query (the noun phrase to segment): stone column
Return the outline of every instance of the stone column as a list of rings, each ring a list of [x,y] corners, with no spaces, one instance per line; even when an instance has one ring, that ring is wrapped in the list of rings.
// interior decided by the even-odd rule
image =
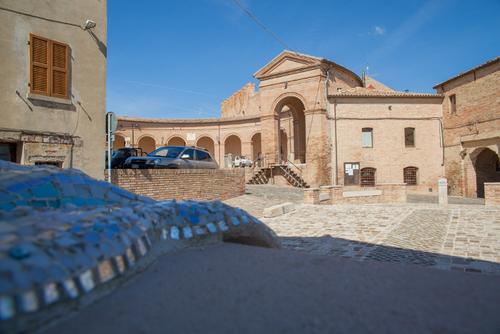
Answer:
[[[249,159],[252,159],[253,154],[252,149],[252,142],[250,141],[248,142],[242,142],[242,152],[241,150],[242,155]]]
[[[261,126],[262,130],[261,135],[261,146],[263,157],[266,163],[277,163],[277,155],[279,148],[279,134],[278,127],[279,121],[277,115],[265,115],[261,117]]]
[[[439,205],[447,205],[448,203],[448,186],[447,179],[445,178],[442,178],[438,179],[438,187],[439,201]]]
[[[316,109],[314,110],[305,110],[306,136],[305,140],[306,146],[306,168],[307,170],[304,176],[307,182],[312,185],[325,184],[331,184],[329,175],[328,164],[330,160],[330,155],[328,141],[326,134],[326,110],[322,109]]]

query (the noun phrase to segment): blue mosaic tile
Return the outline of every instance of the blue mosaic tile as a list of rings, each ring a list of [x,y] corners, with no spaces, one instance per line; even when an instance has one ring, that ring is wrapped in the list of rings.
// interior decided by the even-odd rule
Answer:
[[[157,202],[149,198],[138,196],[108,183],[94,180],[75,170],[67,170],[20,166],[0,161],[0,320],[10,319],[24,313],[36,312],[45,306],[80,297],[82,293],[89,293],[99,284],[104,284],[125,273],[152,250],[156,243],[182,239],[186,240],[224,232],[229,233],[242,224],[260,223],[257,219],[240,210],[236,210],[220,202],[170,201]]]
[[[183,235],[185,239],[191,239],[193,237],[193,233],[191,228],[188,226],[184,226],[182,230],[183,230]]]
[[[215,225],[212,223],[210,223],[206,225],[209,232],[213,234],[216,233],[217,233],[217,229]]]
[[[170,230],[170,238],[175,240],[179,240],[180,238],[179,228],[176,226],[172,226]]]

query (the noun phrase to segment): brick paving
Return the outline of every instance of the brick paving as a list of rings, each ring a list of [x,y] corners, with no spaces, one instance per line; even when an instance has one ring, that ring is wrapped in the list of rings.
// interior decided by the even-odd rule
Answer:
[[[487,208],[479,206],[455,206],[445,209],[429,205],[348,205],[330,206],[298,205],[295,211],[279,217],[264,220],[282,239],[284,247],[315,254],[332,255],[352,258],[362,261],[369,260],[422,265],[441,269],[500,274],[500,208]]]
[[[418,265],[440,269],[483,273],[500,275],[500,207],[485,207],[481,205],[451,205],[445,208],[432,204],[372,205],[312,205],[300,204],[296,201],[296,211],[274,218],[262,218],[280,237],[284,248],[316,254],[338,256],[364,261],[379,261]],[[282,202],[289,201],[294,197],[279,188],[273,192],[275,196],[272,200],[263,200],[259,193],[248,194],[232,200],[229,204],[238,206],[258,216],[262,206],[276,204],[280,193],[284,195]]]

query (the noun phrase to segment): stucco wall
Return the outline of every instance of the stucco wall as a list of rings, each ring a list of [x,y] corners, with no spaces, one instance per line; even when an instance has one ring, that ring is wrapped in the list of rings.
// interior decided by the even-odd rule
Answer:
[[[69,1],[65,0],[37,1],[22,0],[14,1],[0,0],[0,6],[22,12],[36,15],[45,18],[83,25],[88,18],[96,22],[96,26],[92,31],[94,36],[79,27],[14,13],[0,9],[0,72],[2,76],[0,83],[0,102],[1,128],[17,129],[21,135],[24,131],[40,133],[54,133],[80,142],[82,151],[77,154],[66,152],[62,167],[77,167],[95,178],[101,178],[104,165],[105,135],[105,122],[106,31],[106,0]],[[70,93],[71,99],[68,104],[43,101],[28,98],[29,86],[29,37],[30,33],[68,44],[70,48]],[[50,151],[57,150],[58,154],[65,151],[52,142],[53,148],[47,150],[34,142],[23,147],[22,158],[35,155],[31,150],[41,150],[50,155]],[[30,159],[19,162],[30,164]],[[7,139],[3,136],[2,140],[18,140],[14,138]]]

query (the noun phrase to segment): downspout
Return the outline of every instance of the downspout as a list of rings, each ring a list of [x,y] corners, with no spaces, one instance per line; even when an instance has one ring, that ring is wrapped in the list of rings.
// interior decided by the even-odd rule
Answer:
[[[327,118],[327,130],[329,146],[330,154],[330,167],[331,171],[330,175],[330,179],[333,185],[337,185],[337,170],[336,159],[336,149],[335,152],[335,157],[333,156],[332,151],[333,146],[332,131],[332,116],[330,110],[330,104],[328,98],[328,86],[330,79],[330,68],[326,71],[325,90],[326,116]]]
[[[335,138],[334,143],[335,156],[334,159],[335,163],[335,167],[334,176],[335,174],[334,181],[334,186],[338,185],[338,146],[337,127],[337,122],[336,109],[337,103],[335,100],[334,107],[333,117],[334,127],[334,134]]]

